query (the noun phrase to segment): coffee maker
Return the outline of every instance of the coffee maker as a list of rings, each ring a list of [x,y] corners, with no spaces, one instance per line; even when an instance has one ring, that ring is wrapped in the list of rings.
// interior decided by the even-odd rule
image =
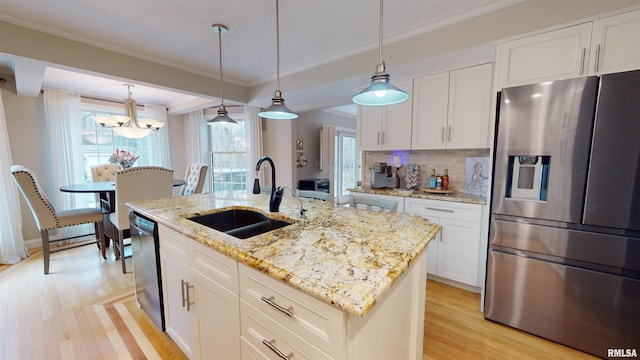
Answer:
[[[385,163],[381,162],[375,162],[372,167],[371,187],[375,189],[384,188],[399,188],[399,178],[397,174],[393,172],[393,168]]]

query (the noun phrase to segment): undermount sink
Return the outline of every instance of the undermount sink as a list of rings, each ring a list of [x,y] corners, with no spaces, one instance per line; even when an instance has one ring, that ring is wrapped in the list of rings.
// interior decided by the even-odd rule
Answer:
[[[187,219],[222,232],[240,239],[245,239],[290,225],[291,223],[280,220],[271,219],[259,212],[243,209],[230,209],[208,214],[191,217]]]

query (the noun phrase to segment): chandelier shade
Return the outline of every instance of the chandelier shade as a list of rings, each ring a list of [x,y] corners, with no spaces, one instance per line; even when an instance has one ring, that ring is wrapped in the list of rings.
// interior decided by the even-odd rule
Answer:
[[[294,119],[298,117],[298,115],[285,106],[280,87],[280,82],[279,69],[280,65],[279,48],[279,2],[276,0],[276,72],[276,89],[272,101],[272,105],[258,114],[260,117],[271,119]]]
[[[378,106],[396,104],[404,101],[408,99],[408,94],[402,90],[394,86],[390,82],[390,77],[386,70],[386,66],[382,54],[383,20],[383,0],[380,0],[379,25],[379,61],[374,74],[371,78],[371,84],[353,97],[352,100],[356,104],[368,106]]]
[[[137,106],[136,102],[132,97],[131,89],[135,85],[127,84],[123,84],[128,90],[128,98],[124,99],[124,115],[98,116],[93,117],[94,121],[104,127],[112,127],[114,133],[125,138],[136,139],[143,138],[150,134],[152,130],[157,130],[165,126],[165,123],[154,119],[146,118],[137,119]]]

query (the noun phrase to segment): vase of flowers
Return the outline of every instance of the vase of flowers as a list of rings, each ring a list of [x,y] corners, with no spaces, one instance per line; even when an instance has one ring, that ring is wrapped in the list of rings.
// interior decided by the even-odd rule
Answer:
[[[136,153],[125,150],[120,149],[116,149],[116,150],[110,157],[108,161],[114,164],[120,164],[124,169],[129,168],[136,162],[139,156]]]

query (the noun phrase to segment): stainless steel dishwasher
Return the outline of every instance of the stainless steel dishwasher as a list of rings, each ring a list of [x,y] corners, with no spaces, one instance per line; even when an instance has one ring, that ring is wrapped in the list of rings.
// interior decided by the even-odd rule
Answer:
[[[161,330],[165,332],[165,325],[159,253],[159,244],[157,223],[141,215],[131,211],[129,216],[134,280],[136,299],[137,303]]]

